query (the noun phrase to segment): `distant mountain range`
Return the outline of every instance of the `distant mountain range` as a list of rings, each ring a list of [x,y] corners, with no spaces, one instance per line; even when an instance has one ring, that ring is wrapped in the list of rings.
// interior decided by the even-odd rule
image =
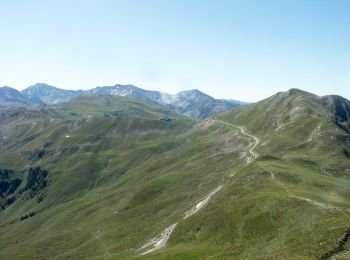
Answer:
[[[212,115],[227,111],[248,103],[235,100],[216,99],[196,89],[178,92],[177,94],[170,94],[157,91],[146,90],[132,85],[121,85],[119,84],[112,86],[97,87],[89,90],[68,90],[57,88],[43,83],[39,83],[25,89],[20,92],[14,89],[7,87],[0,88],[0,106],[15,106],[48,105],[66,102],[82,94],[106,94],[120,96],[126,96],[133,97],[153,102],[162,105],[182,114],[192,118],[201,119],[208,117]]]

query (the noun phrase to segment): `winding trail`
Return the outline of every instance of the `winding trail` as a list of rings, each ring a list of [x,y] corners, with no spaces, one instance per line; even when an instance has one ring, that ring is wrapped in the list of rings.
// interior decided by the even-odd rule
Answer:
[[[140,255],[145,255],[153,252],[165,246],[166,244],[166,243],[170,237],[171,234],[176,227],[178,223],[178,222],[174,224],[173,224],[164,230],[162,234],[161,239],[157,240],[156,239],[152,239],[151,243],[147,243],[147,244],[141,248],[144,248],[153,244],[154,244],[154,247],[143,253]]]
[[[165,246],[172,233],[175,229],[178,223],[178,221],[164,230],[161,235],[153,238],[143,245],[139,250],[143,250],[152,246],[154,246],[140,255],[145,255],[153,252]],[[239,129],[242,135],[246,136],[250,139],[253,139],[253,143],[251,142],[249,146],[251,146],[248,151],[251,157],[247,162],[248,165],[250,163],[259,156],[254,150],[260,142],[259,138],[253,135],[247,133],[243,127],[221,121],[214,119],[209,119],[209,121],[234,127]],[[183,218],[184,220],[194,215],[207,204],[214,195],[224,187],[224,185],[220,185],[213,190],[207,195],[198,203],[190,210],[186,212]],[[235,173],[229,175],[229,177],[234,177]]]
[[[242,135],[246,136],[251,139],[253,139],[253,142],[251,142],[251,146],[248,151],[252,157],[252,158],[256,159],[259,156],[257,152],[254,151],[259,144],[260,143],[260,139],[258,137],[248,133],[246,131],[244,128],[244,127],[236,125],[222,121],[215,119],[211,120],[217,123],[226,125],[234,127],[239,129]],[[253,161],[248,161],[251,162]]]
[[[345,211],[350,212],[350,209],[343,207],[334,206],[330,204],[323,203],[309,198],[300,196],[293,195],[289,189],[287,188],[285,184],[276,179],[276,173],[272,172],[270,172],[272,180],[273,178],[276,183],[277,183],[285,190],[289,197],[305,201],[313,205],[324,209],[341,211]]]
[[[139,249],[142,250],[150,246],[154,246],[152,248],[145,252],[140,255],[145,255],[153,252],[165,246],[172,233],[176,227],[178,223],[178,221],[167,228],[163,231],[160,237],[155,237],[150,240]],[[182,218],[185,219],[195,214],[206,205],[209,201],[217,192],[223,188],[223,185],[219,185],[218,187],[211,192],[201,201],[194,207],[189,211],[184,214],[186,215]]]
[[[307,201],[307,202],[316,206],[319,207],[326,209],[336,210],[341,211],[349,211],[349,209],[343,207],[339,207],[328,204],[322,203],[315,200],[310,199],[305,197],[296,196],[292,195],[290,195],[290,197],[295,198],[301,200]]]
[[[221,185],[219,186],[205,197],[205,199],[200,202],[194,207],[189,211],[187,212],[183,218],[184,219],[186,219],[191,216],[195,214],[196,213],[208,203],[212,196],[214,196],[218,191],[222,189],[223,185]]]

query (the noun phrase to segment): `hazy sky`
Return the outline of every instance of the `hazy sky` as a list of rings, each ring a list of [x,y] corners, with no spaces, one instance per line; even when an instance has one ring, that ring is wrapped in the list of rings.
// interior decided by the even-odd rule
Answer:
[[[22,89],[37,82],[43,82],[62,88],[85,89],[97,86],[131,83],[143,88],[152,89],[173,93],[180,90],[197,88],[217,98],[230,98],[248,101],[256,101],[280,91],[295,87],[319,94],[338,94],[350,99],[350,0],[280,0],[276,1],[258,0],[254,1],[194,0],[33,0],[0,0],[0,84]]]

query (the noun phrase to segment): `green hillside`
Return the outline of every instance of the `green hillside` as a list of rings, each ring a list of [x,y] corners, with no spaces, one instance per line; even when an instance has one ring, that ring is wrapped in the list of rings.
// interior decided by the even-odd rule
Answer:
[[[85,96],[65,105],[40,109],[15,109],[2,111],[1,139],[1,168],[11,170],[23,180],[21,186],[16,191],[5,198],[1,215],[1,232],[0,253],[2,257],[18,258],[22,256],[26,258],[69,257],[105,256],[122,257],[140,254],[136,249],[154,234],[161,231],[167,223],[180,216],[191,207],[193,202],[226,178],[230,168],[236,163],[238,150],[230,148],[229,143],[246,147],[247,141],[230,129],[215,125],[207,127],[178,115],[157,105],[129,98],[92,96]],[[29,191],[23,191],[27,184],[29,173],[32,169],[49,172],[44,180],[48,184],[38,190],[40,194],[26,195]],[[5,203],[8,198],[17,198],[13,204]],[[22,219],[34,213],[34,216]]]
[[[159,259],[310,259],[321,257],[347,256],[347,236],[343,244],[338,242],[350,225],[350,186],[349,101],[338,97],[319,97],[299,90],[293,89],[257,103],[230,111],[205,121],[193,121],[155,104],[131,98],[94,95],[81,96],[66,104],[30,109],[18,108],[0,110],[0,201],[2,208],[0,212],[0,258],[9,259],[67,258],[118,259],[142,258]],[[177,224],[165,246],[148,254],[142,255],[156,243],[145,245],[174,223]],[[190,215],[196,205],[205,205]]]

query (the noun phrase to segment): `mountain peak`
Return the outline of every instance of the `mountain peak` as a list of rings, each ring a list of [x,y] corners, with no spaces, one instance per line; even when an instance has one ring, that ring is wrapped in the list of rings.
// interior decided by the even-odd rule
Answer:
[[[289,96],[304,95],[308,96],[312,95],[313,96],[317,96],[309,92],[296,88],[292,88],[288,90],[283,92],[278,92],[277,95],[283,96],[285,97]]]
[[[301,94],[305,92],[305,91],[302,90],[297,88],[292,88],[287,91],[287,92],[291,94]]]
[[[19,91],[13,88],[6,86],[2,86],[4,87],[0,87],[0,91],[5,92],[5,91],[8,92],[19,92]]]
[[[80,91],[75,91],[62,89],[49,85],[45,83],[37,83],[21,91],[24,96],[25,96],[32,102],[39,105],[48,104],[55,104],[65,102],[76,96],[80,94]]]
[[[4,87],[0,87],[0,91],[3,93],[5,93],[5,92],[7,93],[14,92],[12,93],[16,92],[20,92],[19,91],[15,89],[8,86],[2,86]]]
[[[32,105],[32,104],[22,93],[15,89],[7,86],[3,86],[5,87],[0,87],[0,106],[25,106]]]
[[[35,83],[35,84],[28,87],[25,89],[42,89],[40,90],[45,89],[59,89],[51,85],[44,83]]]
[[[206,94],[204,93],[198,89],[192,89],[187,91],[200,94]]]
[[[140,89],[134,85],[130,84],[116,84],[112,87],[118,87],[131,88]]]
[[[185,97],[189,98],[189,97],[193,98],[195,97],[199,97],[209,99],[214,99],[214,98],[204,93],[197,89],[193,89],[191,90],[187,90],[181,91],[176,94],[176,96]]]

